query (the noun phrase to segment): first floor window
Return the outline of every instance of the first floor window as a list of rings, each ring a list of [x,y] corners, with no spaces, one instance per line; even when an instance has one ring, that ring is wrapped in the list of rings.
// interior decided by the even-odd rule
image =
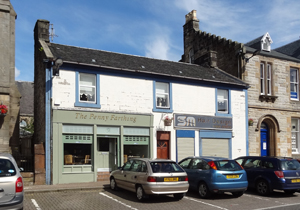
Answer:
[[[79,86],[80,102],[85,102],[96,103],[96,75],[94,74],[79,73]]]
[[[292,153],[297,154],[299,154],[299,119],[295,118],[292,118],[292,131],[291,135],[292,145]]]
[[[218,109],[217,109],[219,113],[228,113],[228,90],[222,89],[218,89],[217,92],[217,105]]]
[[[272,95],[272,66],[271,64],[267,64],[265,69],[265,63],[262,62],[260,65],[260,90],[261,88],[260,94],[263,95]]]
[[[156,82],[156,104],[157,108],[170,108],[169,99],[169,83]]]
[[[292,68],[290,70],[290,98],[293,99],[297,99],[300,97],[298,96],[299,88],[298,86],[299,84],[298,69]]]

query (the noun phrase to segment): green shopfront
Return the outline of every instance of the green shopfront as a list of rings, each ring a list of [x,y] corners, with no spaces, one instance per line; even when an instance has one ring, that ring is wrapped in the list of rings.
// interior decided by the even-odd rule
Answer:
[[[107,180],[110,171],[115,170],[131,157],[152,157],[153,152],[151,147],[153,128],[153,115],[146,115],[114,113],[106,113],[77,111],[53,110],[53,121],[52,164],[53,184],[91,182],[95,182],[101,180]]]

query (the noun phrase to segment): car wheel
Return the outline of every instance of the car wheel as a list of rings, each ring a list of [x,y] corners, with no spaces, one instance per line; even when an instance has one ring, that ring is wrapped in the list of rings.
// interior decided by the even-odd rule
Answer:
[[[235,197],[240,197],[245,193],[242,191],[240,192],[232,192],[232,195]]]
[[[285,193],[289,195],[291,195],[295,193],[297,191],[295,190],[284,190]]]
[[[198,192],[201,198],[206,198],[210,197],[211,194],[208,187],[206,183],[202,182],[199,184],[198,191]]]
[[[141,185],[139,185],[138,187],[137,185],[136,192],[136,196],[138,200],[139,201],[143,201],[145,198],[146,197],[143,189]]]
[[[256,185],[256,191],[261,195],[268,195],[270,193],[270,189],[268,184],[264,179],[263,181],[262,179],[258,181]]]
[[[111,178],[110,181],[110,188],[113,190],[117,190],[118,189],[117,186],[116,182],[114,178]]]
[[[176,200],[180,200],[184,197],[184,193],[176,193],[178,194],[173,194],[173,195]]]

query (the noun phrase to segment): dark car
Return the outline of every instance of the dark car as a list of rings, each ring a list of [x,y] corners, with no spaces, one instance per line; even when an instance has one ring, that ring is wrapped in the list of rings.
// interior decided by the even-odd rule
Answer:
[[[247,173],[249,188],[254,188],[261,195],[266,195],[270,194],[274,190],[284,190],[284,192],[288,194],[292,194],[296,192],[300,187],[300,163],[295,159],[284,157],[271,157],[249,156],[243,156],[235,159],[238,163],[242,165]]]
[[[191,189],[197,190],[201,198],[207,198],[214,194],[226,192],[232,192],[233,196],[238,197],[242,196],[248,185],[247,175],[244,169],[234,160],[230,160],[226,158],[218,157],[200,157],[195,156],[191,157],[188,157],[182,160],[178,164],[188,173],[188,179]]]

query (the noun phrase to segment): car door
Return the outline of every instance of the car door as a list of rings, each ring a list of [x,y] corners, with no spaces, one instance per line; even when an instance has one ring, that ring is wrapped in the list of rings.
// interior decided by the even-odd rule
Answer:
[[[142,164],[144,161],[138,160],[133,160],[133,161],[130,168],[127,172],[126,177],[126,184],[125,182],[126,188],[127,188],[131,191],[135,192],[135,186],[139,179],[141,182],[142,178],[142,165],[146,165],[144,164],[146,163]],[[143,174],[145,174],[144,171]]]
[[[189,167],[190,164],[193,158],[188,158],[184,159],[178,163],[186,172],[188,176],[188,181],[190,186],[193,187],[191,186],[192,182],[192,179],[190,179],[191,172],[192,172],[190,168]]]
[[[249,187],[255,187],[255,183],[256,179],[262,172],[261,164],[261,160],[257,158],[249,158],[244,160],[242,167],[243,166],[247,174],[248,182]]]
[[[116,173],[114,175],[115,180],[117,184],[120,188],[127,188],[126,185],[126,181],[127,181],[126,179],[128,172],[130,169],[133,161],[131,160],[129,160],[129,161],[125,163],[121,169]]]

